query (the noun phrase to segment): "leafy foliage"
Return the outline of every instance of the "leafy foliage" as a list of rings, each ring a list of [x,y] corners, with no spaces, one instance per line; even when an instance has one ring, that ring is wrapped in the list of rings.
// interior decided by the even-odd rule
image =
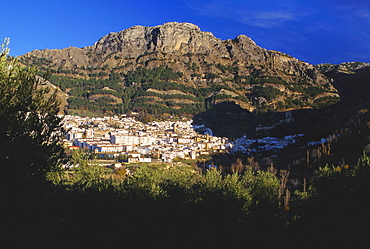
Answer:
[[[23,186],[33,182],[42,183],[46,171],[51,169],[57,165],[61,157],[63,151],[61,142],[64,132],[60,121],[62,120],[57,115],[59,109],[55,94],[50,93],[50,90],[42,85],[43,79],[37,76],[37,70],[34,68],[24,68],[14,59],[7,60],[7,56],[6,51],[0,54],[0,160],[0,164],[2,168],[2,183],[6,182],[13,185],[21,184]],[[14,178],[9,178],[10,173]]]
[[[33,247],[34,243],[30,243],[34,237],[40,238],[40,234],[45,232],[44,227],[40,222],[48,211],[44,209],[43,204],[47,202],[48,186],[46,179],[47,172],[56,170],[59,163],[63,160],[64,150],[62,144],[64,130],[57,115],[59,108],[56,98],[43,84],[43,79],[38,78],[36,68],[24,68],[15,59],[7,57],[8,49],[4,45],[0,51],[0,165],[1,169],[0,180],[0,196],[1,200],[0,215],[1,224],[0,235],[2,243],[19,248]],[[24,240],[16,242],[16,234],[21,235]],[[37,243],[42,245],[44,240]]]
[[[315,246],[319,244],[325,247],[344,247],[353,246],[357,248],[364,248],[368,247],[370,242],[367,238],[368,226],[370,221],[370,217],[367,211],[370,207],[366,196],[370,195],[370,186],[369,182],[370,172],[370,161],[368,155],[364,154],[359,159],[357,165],[353,166],[345,165],[331,166],[327,165],[321,168],[314,174],[309,192],[305,193],[304,201],[302,202],[297,210],[298,214],[302,218],[291,226],[292,236],[296,237],[296,241],[300,241],[298,245],[304,245],[310,247]],[[316,241],[305,239],[300,234],[310,238],[317,237]]]

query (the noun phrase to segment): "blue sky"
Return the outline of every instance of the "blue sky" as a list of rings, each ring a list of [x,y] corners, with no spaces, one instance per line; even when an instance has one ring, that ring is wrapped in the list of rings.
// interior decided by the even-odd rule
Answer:
[[[358,61],[370,63],[370,0],[244,0],[231,0],[227,1],[213,0],[158,0],[154,1],[144,0],[127,1],[111,0],[57,0],[14,0],[10,1],[0,0],[0,39],[10,36],[10,43],[11,55],[17,56],[36,49],[60,49],[71,46],[80,47],[89,46],[93,44],[100,38],[110,32],[117,32],[135,25],[154,26],[172,21],[183,22],[188,22],[198,25],[202,30],[211,32],[217,37],[223,40],[232,39],[241,34],[249,36],[261,47],[286,53],[306,62],[314,64],[325,63],[336,63]]]

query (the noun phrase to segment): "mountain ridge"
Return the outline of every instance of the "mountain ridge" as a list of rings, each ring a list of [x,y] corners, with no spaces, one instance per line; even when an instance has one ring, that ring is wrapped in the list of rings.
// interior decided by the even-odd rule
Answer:
[[[87,80],[114,81],[117,86],[113,89],[121,93],[122,97],[134,87],[144,90],[145,97],[149,94],[148,89],[152,87],[149,82],[170,80],[175,83],[196,89],[192,92],[208,89],[206,94],[198,94],[197,110],[190,111],[190,115],[203,110],[208,106],[207,102],[214,104],[226,101],[232,101],[250,111],[269,111],[308,107],[316,107],[333,103],[339,100],[338,92],[332,85],[329,79],[316,67],[281,52],[261,48],[251,39],[244,35],[240,35],[233,39],[222,40],[215,37],[212,33],[201,31],[199,27],[190,23],[169,22],[164,24],[151,27],[142,26],[138,25],[118,32],[112,32],[101,38],[91,46],[80,48],[69,47],[64,49],[42,50],[35,50],[19,57],[21,62],[27,65],[35,65],[44,70],[50,69],[54,75],[64,80],[75,81],[75,86],[70,82],[67,87],[56,81],[51,82],[62,88],[72,98],[76,97],[93,103],[94,98],[85,97],[93,92],[92,87],[83,89],[86,96],[75,96],[69,89],[75,89],[79,81]],[[163,68],[168,73],[170,69],[182,76],[169,79],[162,79],[158,76],[144,79],[140,82],[129,81],[131,74],[157,73],[157,68]],[[158,106],[163,106],[161,113],[165,112],[172,113],[173,107],[179,109],[179,105],[173,105],[164,99],[156,101],[152,99],[151,102]],[[132,95],[128,97],[132,103],[125,106],[121,111],[139,109],[134,103],[139,96]],[[234,92],[237,96],[221,94],[214,94],[222,89]]]

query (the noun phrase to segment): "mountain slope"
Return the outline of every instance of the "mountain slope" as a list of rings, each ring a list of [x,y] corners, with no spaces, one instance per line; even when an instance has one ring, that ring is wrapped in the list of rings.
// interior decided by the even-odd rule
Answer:
[[[50,81],[68,94],[68,112],[79,112],[83,110],[98,113],[120,113],[134,110],[155,114],[168,113],[177,115],[186,114],[195,114],[210,108],[216,103],[232,101],[249,111],[285,110],[291,108],[320,107],[332,104],[339,100],[338,93],[323,74],[313,66],[283,53],[264,49],[258,46],[249,38],[244,35],[222,41],[209,32],[203,32],[195,24],[170,22],[154,27],[135,26],[116,33],[111,33],[98,40],[94,45],[82,48],[71,47],[60,50],[35,50],[18,58],[23,64],[39,66],[42,70],[50,69],[54,75]],[[169,90],[179,91],[176,94],[168,94]],[[121,97],[122,101],[116,99]]]
[[[328,64],[321,64],[316,67],[326,76],[331,79],[334,86],[339,92],[340,96],[345,99],[356,97],[360,97],[366,95],[370,93],[370,63],[353,62],[351,63],[343,63],[338,65]]]

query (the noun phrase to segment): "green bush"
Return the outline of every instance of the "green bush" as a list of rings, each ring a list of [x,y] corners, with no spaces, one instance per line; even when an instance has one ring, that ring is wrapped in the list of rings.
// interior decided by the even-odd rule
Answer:
[[[263,97],[270,101],[271,100],[277,97],[277,96],[282,94],[280,90],[271,86],[261,87],[263,86],[254,86],[252,90],[252,95],[260,97]]]

